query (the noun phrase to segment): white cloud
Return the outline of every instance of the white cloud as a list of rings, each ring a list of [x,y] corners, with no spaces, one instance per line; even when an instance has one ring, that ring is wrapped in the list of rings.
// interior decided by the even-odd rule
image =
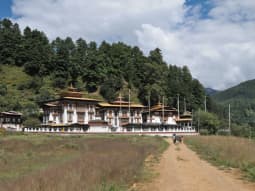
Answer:
[[[199,17],[195,15],[191,19],[186,19],[182,25],[177,29],[172,29],[166,30],[151,24],[143,25],[136,33],[140,46],[147,50],[152,49],[156,47],[160,47],[169,63],[181,66],[188,65],[191,70],[193,75],[201,81],[206,86],[221,89],[235,85],[242,81],[255,78],[253,71],[255,71],[255,23],[253,17],[255,14],[255,1],[249,1],[228,0],[224,1],[214,1],[216,7],[209,12],[210,19],[198,19]]]
[[[48,36],[52,39],[58,36],[63,37],[70,36],[74,38],[82,37],[88,40],[95,40],[99,42],[103,40],[114,41],[123,41],[140,46],[146,52],[157,47],[161,49],[168,63],[180,66],[188,65],[193,75],[201,81],[206,86],[221,89],[234,85],[244,80],[255,78],[253,71],[255,71],[255,0],[211,0],[213,7],[208,14],[208,18],[201,19],[200,6],[190,8],[184,5],[185,0],[127,0],[123,1],[117,0],[96,0],[92,1],[84,0],[78,0],[74,1],[70,0],[14,0],[13,9],[13,13],[19,18],[15,20],[23,27],[28,25],[37,28],[46,32]],[[186,17],[188,9],[190,14]]]
[[[127,0],[123,1],[115,0],[74,0],[76,1],[70,0],[14,0],[13,10],[14,14],[18,16],[17,22],[19,22],[21,26],[29,25],[45,31],[51,39],[57,36],[71,36],[75,38],[83,37],[89,40],[112,40],[127,40],[131,41],[135,40],[133,30],[140,27],[141,23],[149,23],[158,24],[163,27],[167,28],[172,23],[174,24],[182,20],[183,11],[182,6],[184,0],[161,0],[157,1],[153,0]],[[165,19],[158,19],[163,16]]]

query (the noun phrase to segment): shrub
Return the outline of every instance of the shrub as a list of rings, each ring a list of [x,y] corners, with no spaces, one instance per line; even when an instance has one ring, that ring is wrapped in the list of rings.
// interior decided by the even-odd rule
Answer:
[[[225,136],[229,135],[229,131],[226,131],[222,129],[221,129],[219,130],[218,130],[217,134],[223,136]]]
[[[5,135],[6,131],[6,129],[2,128],[0,128],[0,135]]]
[[[0,96],[5,96],[7,93],[7,86],[4,84],[0,84]]]
[[[38,127],[40,124],[40,122],[38,118],[33,118],[29,117],[31,118],[26,119],[23,124],[24,124],[25,127]]]
[[[42,88],[39,90],[39,93],[36,97],[36,102],[40,102],[49,100],[54,98],[54,95],[53,95],[49,92],[47,88]]]
[[[200,135],[209,135],[209,133],[207,129],[200,129],[199,133],[200,131]]]

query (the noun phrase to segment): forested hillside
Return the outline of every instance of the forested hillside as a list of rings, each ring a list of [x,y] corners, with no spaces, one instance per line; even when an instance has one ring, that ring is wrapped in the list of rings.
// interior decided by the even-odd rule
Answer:
[[[243,123],[242,124],[246,123],[251,125],[254,126],[255,122],[255,80],[251,80],[242,83],[234,87],[228,89],[224,91],[217,93],[212,97],[216,102],[220,103],[224,106],[225,104],[225,108],[228,104],[231,104],[231,108],[232,120],[237,123],[239,124]]]
[[[0,110],[16,110],[24,112],[26,116],[37,115],[38,111],[38,107],[37,103],[58,96],[59,91],[65,89],[71,83],[89,96],[110,101],[114,99],[120,91],[126,98],[128,94],[128,89],[131,89],[132,100],[146,104],[149,96],[152,104],[156,104],[164,95],[166,103],[175,107],[177,102],[177,94],[180,95],[181,106],[185,97],[187,104],[187,109],[197,109],[203,106],[203,102],[205,93],[203,87],[198,80],[193,79],[188,67],[185,66],[181,68],[174,65],[170,65],[164,61],[160,49],[151,50],[147,56],[137,47],[130,46],[121,42],[115,43],[109,43],[104,41],[98,45],[96,42],[88,42],[81,38],[75,41],[69,37],[62,39],[58,37],[51,42],[43,32],[27,27],[21,32],[18,24],[14,23],[7,19],[3,19],[0,23]]]
[[[215,94],[220,91],[210,88],[205,88],[205,90],[206,94],[210,96]]]

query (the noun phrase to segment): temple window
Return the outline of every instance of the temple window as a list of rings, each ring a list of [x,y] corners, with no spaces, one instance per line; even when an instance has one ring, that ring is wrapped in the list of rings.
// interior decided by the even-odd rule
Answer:
[[[78,113],[78,122],[83,123],[84,121],[84,113]]]
[[[68,122],[72,122],[73,118],[73,113],[72,112],[68,112]]]

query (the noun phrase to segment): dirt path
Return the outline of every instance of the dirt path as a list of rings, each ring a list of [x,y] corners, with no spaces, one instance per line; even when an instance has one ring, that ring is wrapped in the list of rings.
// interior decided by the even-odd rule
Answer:
[[[180,144],[177,146],[170,143],[171,145],[163,155],[160,164],[156,168],[160,175],[152,182],[148,184],[142,186],[139,190],[144,191],[255,191],[255,187],[254,184],[248,183],[238,179],[238,176],[233,173],[227,172],[220,170],[206,162],[200,159],[194,152],[187,148],[187,146],[183,144]],[[167,141],[171,141],[170,139]]]

